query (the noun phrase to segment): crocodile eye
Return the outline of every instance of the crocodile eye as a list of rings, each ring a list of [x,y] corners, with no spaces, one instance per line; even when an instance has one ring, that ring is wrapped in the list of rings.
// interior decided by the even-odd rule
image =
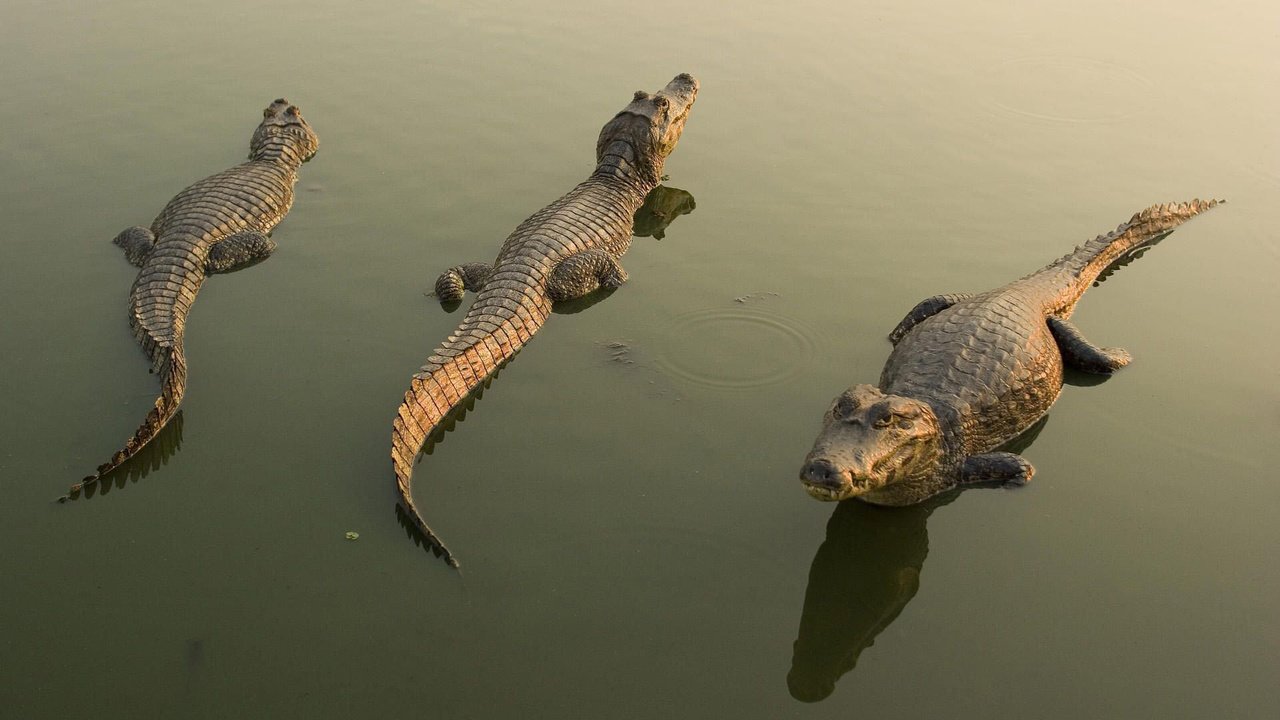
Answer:
[[[874,421],[873,427],[880,429],[888,427],[891,423],[892,419],[891,417],[881,417]]]
[[[269,118],[273,115],[270,108],[267,108],[263,110],[263,116],[265,120],[265,118]]]
[[[656,106],[660,109],[665,110],[669,107],[670,103],[668,99],[660,96],[655,98],[655,102]]]
[[[910,429],[914,423],[909,418],[902,417],[897,420],[897,428],[905,430]]]

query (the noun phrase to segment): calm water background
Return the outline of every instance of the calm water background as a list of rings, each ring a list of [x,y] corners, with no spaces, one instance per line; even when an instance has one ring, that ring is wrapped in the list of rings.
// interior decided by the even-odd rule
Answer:
[[[284,3],[10,0],[0,11],[0,238],[1,527],[0,704],[11,718],[105,717],[878,717],[1273,717],[1280,709],[1280,613],[1277,322],[1280,264],[1271,216],[1280,198],[1280,10],[1274,2],[1011,3],[793,2],[776,7],[655,2]],[[849,383],[875,380],[890,347],[883,335],[921,297],[989,288],[1035,269],[1149,204],[1198,196],[1230,198],[1088,295],[1075,318],[1095,341],[1128,347],[1137,362],[1103,385],[1067,388],[1028,455],[1039,474],[1021,491],[968,491],[923,521],[918,513],[816,559],[835,506],[808,500],[795,478],[829,398]],[[639,238],[625,260],[632,282],[585,312],[556,316],[417,471],[419,504],[465,563],[461,577],[411,543],[396,518],[388,449],[391,417],[411,373],[459,320],[422,295],[444,266],[492,257],[511,227],[587,175],[598,129],[639,88],[654,90],[682,70],[698,75],[704,89],[667,172],[698,204],[659,240]],[[124,226],[147,223],[182,186],[241,160],[262,106],[282,93],[300,106],[323,140],[269,262],[206,283],[187,328],[191,379],[181,426],[105,493],[61,507],[51,501],[127,438],[157,394],[125,321],[132,269],[109,241]],[[843,582],[909,601],[820,704],[798,703],[786,683],[806,595]],[[897,609],[846,607],[830,634],[831,678],[848,669],[862,625]],[[929,554],[914,570],[899,545],[925,537]]]

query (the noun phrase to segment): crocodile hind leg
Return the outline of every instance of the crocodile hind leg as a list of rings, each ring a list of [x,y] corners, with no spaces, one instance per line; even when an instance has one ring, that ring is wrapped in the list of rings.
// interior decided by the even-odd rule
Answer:
[[[439,276],[435,282],[434,293],[441,302],[454,302],[461,299],[465,291],[477,292],[482,289],[493,271],[493,266],[483,263],[467,263],[462,265],[451,267]]]
[[[276,243],[263,233],[257,231],[245,230],[218,241],[210,250],[206,263],[206,273],[225,273],[244,268],[268,257],[277,247]]]
[[[993,452],[968,456],[964,461],[960,469],[959,483],[964,484],[973,484],[996,483],[1018,486],[1023,485],[1030,481],[1035,471],[1031,463],[1018,454],[1007,452]]]
[[[1094,374],[1110,374],[1131,362],[1131,354],[1120,348],[1105,348],[1097,346],[1084,337],[1080,330],[1067,320],[1051,316],[1047,320],[1049,328],[1057,343],[1066,365],[1075,369]]]
[[[973,297],[972,294],[949,294],[937,295],[926,299],[917,304],[890,333],[888,337],[891,343],[895,345],[917,324],[958,303]]]
[[[146,258],[154,247],[155,237],[150,229],[138,226],[132,226],[117,234],[112,243],[122,248],[129,262],[138,267],[142,267]]]
[[[596,249],[588,249],[574,254],[561,261],[551,272],[547,286],[548,293],[553,301],[563,301],[581,297],[601,288],[615,289],[627,281],[628,275],[614,256],[604,250]]]

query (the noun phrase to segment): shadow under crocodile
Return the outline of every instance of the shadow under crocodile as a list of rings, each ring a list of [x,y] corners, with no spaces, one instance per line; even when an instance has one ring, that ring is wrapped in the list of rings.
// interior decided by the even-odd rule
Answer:
[[[803,702],[816,703],[831,695],[838,680],[855,667],[860,655],[898,616],[919,590],[922,568],[928,552],[927,518],[937,509],[953,502],[962,490],[956,489],[911,506],[897,507],[876,506],[853,499],[840,502],[827,523],[826,537],[812,563],[787,683],[791,696]],[[1032,443],[1048,421],[1047,415],[1003,448],[1019,453]]]
[[[692,194],[681,189],[659,185],[647,195],[644,203],[634,216],[633,237],[653,237],[659,240],[665,237],[665,230],[679,217],[690,213],[697,207]],[[443,418],[436,430],[428,437],[418,458],[433,454],[435,447],[443,442],[446,435],[462,422],[503,370],[519,356],[518,352],[501,365]],[[577,314],[610,297],[616,290],[602,288],[583,297],[568,301],[556,302],[551,311],[557,314]],[[399,501],[393,504],[397,521],[414,543],[440,558],[444,556],[440,550],[424,539]],[[461,305],[461,300],[442,304],[443,309],[448,312],[455,312]]]

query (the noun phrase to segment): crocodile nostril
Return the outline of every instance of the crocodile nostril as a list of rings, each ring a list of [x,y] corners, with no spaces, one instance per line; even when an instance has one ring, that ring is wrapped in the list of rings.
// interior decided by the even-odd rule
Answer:
[[[807,463],[801,472],[801,479],[811,484],[832,489],[840,487],[842,483],[840,477],[841,473],[828,459],[818,458]]]

